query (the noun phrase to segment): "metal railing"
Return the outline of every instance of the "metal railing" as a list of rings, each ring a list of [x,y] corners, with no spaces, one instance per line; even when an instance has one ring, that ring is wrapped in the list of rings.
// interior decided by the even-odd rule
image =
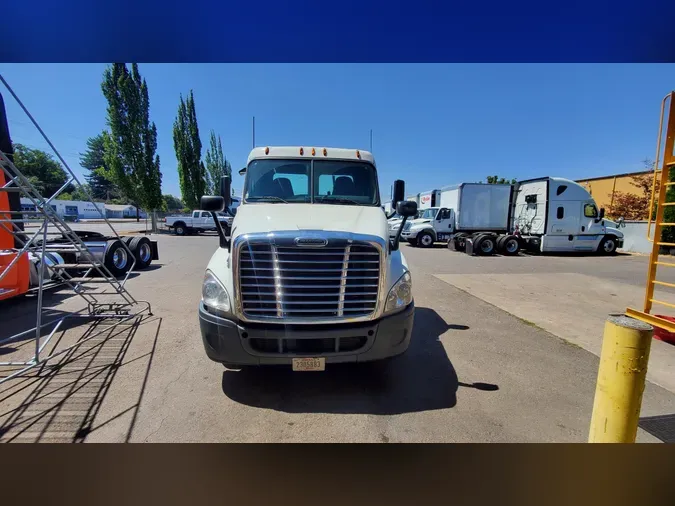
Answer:
[[[22,109],[62,163],[66,173],[66,181],[57,191],[48,196],[43,196],[38,190],[4,152],[0,151],[0,172],[4,183],[0,188],[0,193],[17,193],[30,200],[34,210],[0,210],[0,228],[14,240],[13,259],[0,269],[0,281],[18,269],[22,260],[29,257],[29,270],[34,273],[36,281],[28,292],[37,296],[35,327],[0,340],[0,346],[23,339],[27,335],[34,334],[35,346],[34,352],[30,360],[1,362],[2,366],[18,367],[20,369],[0,378],[0,383],[16,377],[89,340],[84,339],[62,350],[54,349],[44,356],[45,348],[67,318],[117,319],[113,326],[136,316],[146,309],[152,314],[149,302],[136,300],[124,286],[136,262],[135,256],[98,206],[94,206],[110,230],[110,235],[126,252],[126,259],[132,261],[123,278],[119,280],[105,263],[105,253],[98,257],[87,243],[66,222],[51,205],[54,200],[72,185],[78,186],[94,204],[87,188],[81,183],[36,121],[1,75],[0,80]],[[55,286],[68,288],[86,303],[86,310],[71,312],[58,319],[44,322],[44,298],[46,290]],[[77,259],[74,263],[67,263],[61,255],[66,251]],[[25,231],[27,224],[36,225],[35,230]],[[90,283],[95,283],[97,288],[90,287]],[[22,276],[30,274],[23,271]]]

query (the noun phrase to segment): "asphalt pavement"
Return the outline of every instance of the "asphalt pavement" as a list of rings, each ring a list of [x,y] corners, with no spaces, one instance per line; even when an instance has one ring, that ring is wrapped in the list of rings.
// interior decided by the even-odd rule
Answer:
[[[177,442],[585,442],[589,427],[598,363],[597,356],[436,277],[443,274],[466,273],[478,268],[473,259],[441,249],[417,250],[403,245],[413,276],[417,311],[411,346],[407,353],[389,364],[329,366],[324,373],[294,373],[288,368],[230,371],[206,358],[200,338],[197,314],[203,272],[217,244],[216,236],[158,236],[160,259],[152,268],[129,279],[128,288],[136,298],[151,301],[154,314],[109,336],[92,341],[57,372],[0,384],[0,441]],[[618,276],[637,287],[646,262],[632,257],[573,259],[583,261],[571,265],[569,258],[524,257],[504,259],[481,259],[480,273],[569,271],[572,267],[610,274],[621,264]],[[675,413],[675,395],[652,383],[647,383],[641,414],[646,417]],[[55,313],[82,306],[80,299],[54,294],[47,298]],[[13,301],[10,306],[15,325],[31,316],[30,301]],[[640,429],[638,441],[658,441],[655,437]]]

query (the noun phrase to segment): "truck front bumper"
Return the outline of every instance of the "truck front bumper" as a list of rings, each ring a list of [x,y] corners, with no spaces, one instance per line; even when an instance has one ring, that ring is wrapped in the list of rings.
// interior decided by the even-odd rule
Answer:
[[[413,240],[415,239],[418,234],[418,230],[408,230],[410,231],[405,231],[401,233],[401,239],[408,241]]]
[[[291,364],[294,357],[325,357],[326,363],[362,362],[378,360],[402,354],[407,350],[411,338],[414,316],[414,302],[400,312],[371,322],[347,324],[317,325],[250,324],[231,320],[212,314],[200,303],[199,318],[203,344],[207,355],[213,361],[236,365],[258,365]]]

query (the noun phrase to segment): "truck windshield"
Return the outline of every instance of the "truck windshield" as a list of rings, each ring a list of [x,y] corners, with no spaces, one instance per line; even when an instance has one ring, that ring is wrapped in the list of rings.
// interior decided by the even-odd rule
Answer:
[[[434,219],[438,210],[437,208],[429,208],[425,210],[424,210],[419,217],[421,219]]]
[[[244,197],[247,202],[318,203],[379,206],[379,193],[375,168],[369,163],[357,161],[317,160],[290,160],[268,159],[266,160],[254,160],[247,166]]]

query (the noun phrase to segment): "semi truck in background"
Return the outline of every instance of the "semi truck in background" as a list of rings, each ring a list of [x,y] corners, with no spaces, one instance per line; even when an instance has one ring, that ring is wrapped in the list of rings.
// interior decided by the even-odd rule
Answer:
[[[413,196],[407,197],[407,201],[413,201],[417,203],[418,212],[416,218],[419,218],[425,211],[438,205],[440,201],[441,191],[436,189],[431,191],[423,192]],[[392,238],[397,235],[399,229],[402,221],[401,217],[395,213],[390,213],[391,207],[391,203],[387,202],[384,207],[385,211],[389,217],[388,221],[389,227],[389,234]]]
[[[72,230],[59,236],[50,235],[46,240],[37,238],[32,240],[33,248],[23,247],[42,225],[42,211],[22,211],[20,196],[27,188],[21,184],[26,178],[13,170],[13,148],[3,98],[0,94],[0,150],[2,154],[0,172],[0,300],[16,297],[39,290],[39,273],[46,273],[46,287],[57,287],[67,282],[75,286],[106,274],[100,267],[105,267],[109,273],[116,277],[121,277],[133,268],[139,270],[148,268],[153,260],[159,259],[157,242],[141,235],[121,237],[117,234],[107,235],[92,231]],[[36,209],[44,209],[44,214],[53,213],[55,220],[60,220],[50,204],[52,199],[32,196],[32,200]],[[44,264],[35,251],[41,249],[44,240]],[[61,230],[66,230],[67,224],[61,222]]]
[[[400,237],[389,238],[386,215],[381,206],[375,161],[370,153],[353,149],[290,147],[258,147],[251,151],[245,168],[239,172],[245,175],[242,203],[233,214],[229,208],[231,179],[222,178],[220,196],[202,196],[201,208],[212,213],[221,240],[206,269],[198,312],[203,345],[209,358],[230,368],[276,364],[289,365],[295,371],[321,371],[330,363],[375,361],[401,354],[408,348],[412,333],[414,307],[411,278],[405,258],[398,246]],[[403,201],[404,182],[395,181],[392,206],[404,220],[416,213],[416,203]],[[226,236],[216,214],[225,211],[234,215],[230,238]]]
[[[475,255],[489,255],[496,253],[515,255],[522,249],[532,252],[595,252],[603,254],[613,254],[623,246],[623,234],[614,223],[604,218],[604,209],[599,209],[589,192],[582,186],[571,180],[555,177],[546,177],[506,185],[473,183],[464,183],[440,190],[440,207],[427,209],[421,218],[407,222],[401,234],[401,238],[415,246],[430,247],[436,242],[447,242],[449,248]]]

